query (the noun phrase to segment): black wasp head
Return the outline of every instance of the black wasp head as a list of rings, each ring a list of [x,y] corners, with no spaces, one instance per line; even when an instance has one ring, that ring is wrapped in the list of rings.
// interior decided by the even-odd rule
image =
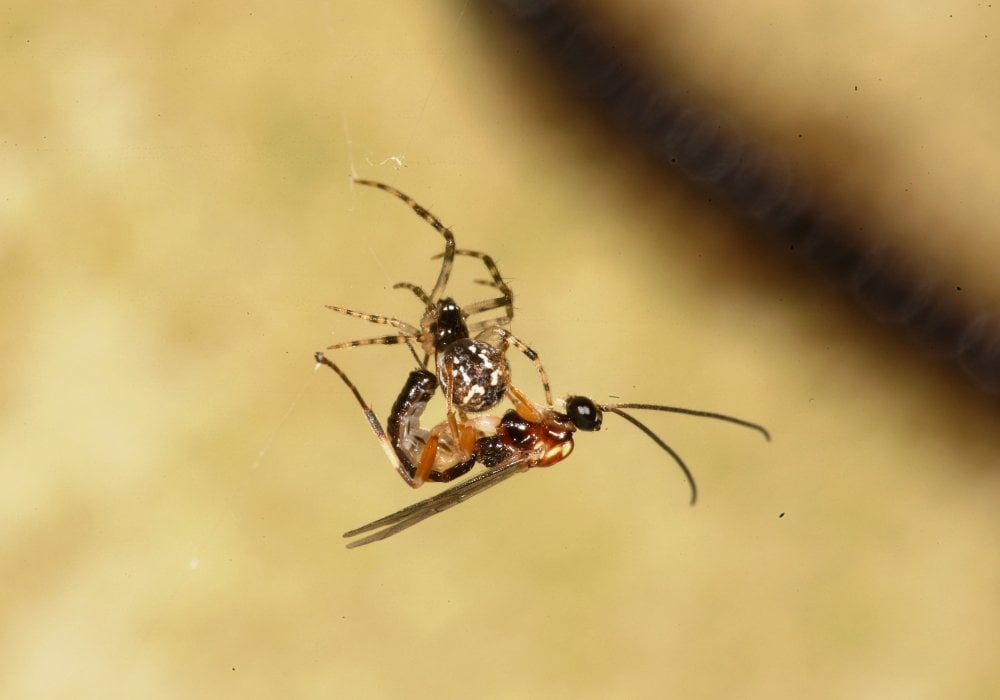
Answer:
[[[438,302],[437,308],[436,319],[431,326],[434,337],[435,350],[440,353],[453,342],[460,339],[468,338],[469,334],[461,307],[451,298],[444,298]]]
[[[581,431],[596,431],[600,429],[604,412],[591,400],[583,396],[571,396],[566,401],[566,413],[571,423]]]

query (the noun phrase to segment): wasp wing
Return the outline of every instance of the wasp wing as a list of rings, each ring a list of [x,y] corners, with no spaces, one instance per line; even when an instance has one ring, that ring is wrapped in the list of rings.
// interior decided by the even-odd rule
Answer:
[[[533,466],[534,462],[529,455],[517,455],[484,473],[419,502],[406,507],[396,512],[345,533],[343,537],[348,538],[368,532],[372,534],[346,544],[349,549],[382,540],[400,532],[430,517],[461,503],[469,498],[502,482],[514,475]]]

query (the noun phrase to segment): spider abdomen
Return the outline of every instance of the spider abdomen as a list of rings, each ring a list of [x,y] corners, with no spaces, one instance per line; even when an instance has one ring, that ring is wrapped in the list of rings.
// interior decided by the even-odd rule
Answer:
[[[447,387],[451,400],[455,406],[464,411],[473,412],[487,411],[499,403],[507,390],[510,380],[510,369],[503,350],[485,342],[464,338],[451,343],[438,357],[438,379],[442,387]]]

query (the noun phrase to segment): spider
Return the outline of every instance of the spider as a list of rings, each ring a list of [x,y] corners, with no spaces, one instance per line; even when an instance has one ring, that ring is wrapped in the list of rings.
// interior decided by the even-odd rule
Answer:
[[[422,368],[412,372],[393,408],[387,423],[388,435],[356,387],[342,371],[320,352],[315,359],[335,371],[354,394],[385,451],[400,472],[414,479],[421,475],[435,481],[448,481],[468,473],[477,461],[489,470],[435,495],[344,534],[346,538],[372,533],[347,544],[349,549],[387,538],[455,505],[530,468],[551,466],[564,460],[574,450],[573,433],[578,430],[593,432],[601,428],[604,413],[615,413],[636,426],[672,457],[682,471],[691,489],[691,505],[697,501],[697,487],[692,474],[680,455],[644,424],[623,409],[652,410],[716,419],[757,430],[770,442],[770,433],[761,425],[725,414],[663,405],[636,403],[600,404],[584,396],[570,396],[563,402],[565,411],[535,404],[513,386],[509,391],[514,407],[502,416],[483,415],[463,420],[454,432],[445,420],[427,432],[419,428],[419,419],[435,388],[435,376]],[[437,448],[432,454],[425,447],[435,440]],[[423,460],[418,466],[412,462],[418,453]]]
[[[432,445],[442,444],[446,453],[459,441],[460,423],[467,422],[466,413],[483,413],[496,406],[511,387],[510,370],[506,355],[509,346],[515,346],[536,366],[548,404],[553,403],[547,374],[536,352],[505,328],[513,320],[513,294],[490,256],[482,252],[456,248],[454,234],[430,212],[406,194],[384,183],[356,178],[355,183],[380,189],[402,200],[445,238],[445,251],[438,256],[442,261],[437,280],[429,295],[420,287],[408,282],[397,283],[393,287],[410,290],[425,306],[419,328],[399,319],[332,305],[326,307],[338,313],[395,328],[396,334],[338,343],[326,348],[332,350],[368,345],[388,345],[406,343],[420,367],[426,372],[429,360],[433,355],[436,373],[434,386],[422,375],[421,387],[429,388],[431,396],[439,385],[447,401],[447,432],[443,429],[436,433]],[[443,296],[457,254],[480,259],[492,278],[482,283],[498,290],[502,296],[483,300],[461,307],[453,298]],[[412,474],[393,460],[405,481],[414,488],[424,483],[419,472]],[[467,322],[471,315],[504,308],[503,316]],[[419,358],[413,346],[415,342],[423,348],[424,358]],[[421,462],[438,460],[433,454],[419,458]]]

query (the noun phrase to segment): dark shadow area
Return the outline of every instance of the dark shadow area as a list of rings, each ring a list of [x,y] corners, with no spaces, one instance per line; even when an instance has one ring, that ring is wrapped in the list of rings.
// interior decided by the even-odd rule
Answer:
[[[530,87],[550,91],[550,96],[568,98],[582,120],[598,125],[617,148],[633,155],[640,168],[662,183],[675,188],[680,181],[696,197],[729,216],[750,239],[747,251],[762,248],[754,243],[762,240],[810,278],[820,278],[840,291],[842,296],[892,332],[960,370],[978,390],[994,398],[1000,391],[1000,331],[995,318],[966,295],[955,294],[955,284],[936,279],[932,271],[914,264],[903,251],[884,244],[872,231],[883,224],[872,225],[861,208],[843,206],[816,184],[820,178],[745,132],[730,114],[711,107],[708,100],[694,97],[682,79],[645,69],[640,52],[606,31],[569,2],[510,0],[496,3],[501,13],[488,13],[488,20],[500,29],[513,27],[520,36],[516,66],[531,73]],[[869,152],[861,138],[834,126],[818,124],[822,132],[836,127],[836,143],[858,154]]]

